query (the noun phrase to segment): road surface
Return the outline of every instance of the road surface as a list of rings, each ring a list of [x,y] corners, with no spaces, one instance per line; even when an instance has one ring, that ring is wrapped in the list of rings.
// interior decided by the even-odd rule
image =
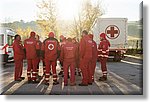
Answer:
[[[81,81],[81,77],[77,76],[76,77],[76,86],[64,86],[63,81],[63,79],[60,75],[58,80],[60,84],[53,86],[52,83],[52,76],[50,77],[50,81],[51,85],[47,86],[42,83],[44,79],[42,79],[40,83],[34,84],[29,84],[27,83],[26,70],[27,65],[25,61],[24,63],[24,67],[23,76],[26,76],[25,80],[21,81],[22,82],[17,82],[13,80],[14,63],[9,63],[4,66],[1,68],[0,77],[0,82],[1,94],[6,95],[32,95],[63,95],[78,95],[82,94],[87,95],[142,95],[143,93],[143,71],[142,60],[138,59],[132,60],[134,59],[127,58],[119,62],[114,62],[110,61],[107,63],[108,69],[108,80],[103,82],[99,82],[98,80],[101,75],[102,77],[102,73],[100,69],[100,65],[98,62],[97,64],[95,72],[95,80],[93,84],[94,85],[84,86],[78,86],[78,85]],[[42,76],[42,64],[40,64],[40,73]],[[57,72],[59,72],[60,68],[59,63],[57,66]]]

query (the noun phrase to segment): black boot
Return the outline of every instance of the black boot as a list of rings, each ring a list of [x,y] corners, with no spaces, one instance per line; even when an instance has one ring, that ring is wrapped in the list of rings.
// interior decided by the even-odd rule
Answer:
[[[58,75],[62,75],[63,74],[63,70],[61,70]]]
[[[53,85],[55,85],[59,84],[59,82],[55,80],[54,82],[53,80]]]

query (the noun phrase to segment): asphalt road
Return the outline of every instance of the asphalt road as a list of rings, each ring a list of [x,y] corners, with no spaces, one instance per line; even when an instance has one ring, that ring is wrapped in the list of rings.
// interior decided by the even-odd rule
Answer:
[[[59,95],[78,95],[82,94],[89,95],[142,95],[143,93],[143,71],[142,60],[138,59],[135,59],[127,58],[119,62],[114,62],[110,61],[107,63],[108,69],[108,80],[103,82],[99,82],[98,79],[101,75],[102,77],[102,73],[100,69],[100,65],[98,62],[97,64],[95,72],[95,83],[94,81],[93,85],[85,86],[78,86],[78,85],[81,81],[81,77],[77,76],[76,77],[76,86],[64,86],[63,83],[63,79],[60,75],[59,78],[59,80],[58,78],[60,84],[54,86],[51,84],[48,86],[47,86],[42,83],[43,82],[43,78],[40,83],[34,84],[28,84],[27,82],[27,78],[24,80],[20,82],[17,82],[13,80],[14,63],[9,63],[4,66],[1,68],[0,75],[0,93],[6,95],[28,95],[26,94],[33,95]],[[24,63],[24,67],[23,76],[27,77],[26,76],[26,69],[27,65],[25,61]],[[40,73],[42,76],[42,63],[40,66]],[[57,72],[59,72],[60,68],[59,63],[57,66]],[[50,78],[50,83],[52,83],[52,75]]]

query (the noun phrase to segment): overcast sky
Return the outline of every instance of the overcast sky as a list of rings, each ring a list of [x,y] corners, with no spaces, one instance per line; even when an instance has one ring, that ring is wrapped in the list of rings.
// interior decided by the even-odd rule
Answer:
[[[27,22],[28,21],[36,20],[37,12],[38,10],[36,6],[37,1],[41,1],[39,0],[0,0],[1,1],[0,6],[0,22],[4,22],[4,21],[8,22],[23,20]],[[139,5],[142,0],[101,0],[101,4],[104,10],[105,10],[105,14],[101,17],[119,17],[128,18],[129,21],[134,21],[139,20]],[[62,20],[69,20],[73,19],[75,15],[77,15],[79,8],[80,10],[81,1],[83,0],[57,0],[58,17]],[[93,0],[95,1],[97,0]]]

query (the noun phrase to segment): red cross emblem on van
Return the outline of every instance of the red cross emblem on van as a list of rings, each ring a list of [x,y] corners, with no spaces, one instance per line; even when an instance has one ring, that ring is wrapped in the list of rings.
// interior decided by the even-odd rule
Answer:
[[[115,25],[109,25],[105,30],[106,36],[110,39],[115,39],[119,36],[120,32],[119,28]]]

